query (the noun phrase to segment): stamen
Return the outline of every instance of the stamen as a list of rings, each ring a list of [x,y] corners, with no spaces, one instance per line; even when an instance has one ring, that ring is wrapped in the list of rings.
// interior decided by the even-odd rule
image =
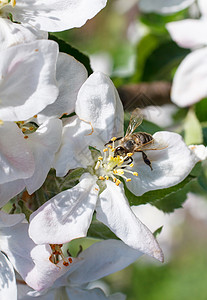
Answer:
[[[98,160],[103,160],[103,158],[104,157],[100,156],[99,155]]]
[[[127,177],[126,182],[130,182],[131,180],[131,178],[128,178]]]
[[[117,138],[116,137],[112,137],[111,140],[111,141],[115,141]]]
[[[99,162],[98,160],[95,167],[95,170],[98,170],[101,164],[100,160]]]
[[[108,151],[108,148],[106,148],[104,149],[103,150],[104,153]]]
[[[131,157],[133,154],[134,153],[127,153],[127,157]]]
[[[106,179],[102,176],[99,176],[100,181],[101,180],[105,180]]]

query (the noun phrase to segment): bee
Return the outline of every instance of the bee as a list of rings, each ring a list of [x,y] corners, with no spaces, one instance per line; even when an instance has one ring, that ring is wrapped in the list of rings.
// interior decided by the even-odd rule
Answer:
[[[142,153],[142,157],[145,163],[146,164],[153,170],[151,163],[146,154],[144,151],[149,150],[161,150],[166,148],[168,146],[163,143],[161,146],[161,143],[157,144],[151,134],[144,132],[135,132],[134,134],[135,129],[142,123],[143,119],[143,114],[142,114],[140,109],[136,108],[132,113],[130,119],[129,124],[124,137],[119,137],[114,140],[115,141],[116,141],[120,140],[119,145],[115,148],[114,153],[115,157],[119,155],[125,157],[129,153],[141,152]],[[130,155],[130,157],[126,157],[125,161],[130,160],[129,164],[130,163],[134,160],[133,159]],[[110,144],[112,143],[112,139],[111,141],[105,144],[105,145]]]

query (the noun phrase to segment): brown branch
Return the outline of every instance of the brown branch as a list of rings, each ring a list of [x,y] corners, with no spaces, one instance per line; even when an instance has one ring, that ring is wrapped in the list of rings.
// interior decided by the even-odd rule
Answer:
[[[124,85],[118,88],[118,91],[119,95],[124,107],[124,110],[130,111],[136,108],[137,107],[143,108],[147,106],[152,105],[160,106],[164,104],[171,103],[170,97],[171,83],[162,81],[156,81],[158,82],[146,83],[132,84]]]

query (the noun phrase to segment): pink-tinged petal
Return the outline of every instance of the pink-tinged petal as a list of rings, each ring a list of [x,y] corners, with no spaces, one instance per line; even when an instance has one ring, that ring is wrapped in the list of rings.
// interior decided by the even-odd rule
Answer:
[[[11,122],[4,122],[0,127],[0,169],[0,184],[19,179],[29,178],[34,172],[34,159],[31,151],[27,144],[21,131],[15,123]]]
[[[0,107],[0,119],[6,121],[12,121],[25,120],[30,118],[42,110],[49,104],[53,103],[56,99],[58,95],[58,89],[56,85],[56,80],[55,76],[56,70],[56,63],[58,51],[58,44],[52,41],[44,40],[41,40],[29,43],[17,45],[9,48],[1,52],[0,71],[1,75],[0,82],[0,100],[1,98]]]
[[[15,45],[23,43],[27,43],[33,41],[37,39],[47,39],[48,34],[45,32],[38,30],[32,26],[30,26],[27,24],[18,24],[13,22],[8,19],[4,18],[0,18],[0,49],[1,51]]]
[[[106,181],[107,187],[100,195],[97,204],[96,210],[97,214],[96,215],[97,219],[103,223],[107,226],[126,244],[134,249],[138,250],[155,258],[163,262],[163,255],[161,250],[157,242],[148,228],[136,217],[132,211],[124,194],[123,186],[116,186],[112,181]]]
[[[171,98],[174,103],[181,107],[189,106],[199,101],[203,98],[207,96],[207,49],[203,47],[203,49],[196,50],[187,56],[182,62],[178,68],[175,74],[173,81],[171,94]]]
[[[132,249],[122,242],[117,240],[106,240],[94,244],[82,252],[79,257],[84,259],[82,263],[70,276],[70,282],[78,284],[84,284],[101,278],[125,268],[139,258],[143,253],[139,251]]]
[[[154,12],[162,14],[171,14],[177,12],[186,8],[191,5],[194,1],[195,0],[152,0],[154,1],[148,0],[140,0],[139,3],[139,7],[142,11],[147,13]]]
[[[5,252],[11,262],[16,270],[21,276],[29,286],[38,291],[43,290],[53,285],[54,281],[63,275],[67,272],[71,272],[81,263],[81,259],[77,258],[72,258],[72,262],[68,266],[64,266],[62,260],[56,265],[52,263],[49,259],[51,254],[51,249],[49,245],[37,245],[29,238],[28,233],[28,223],[19,223],[12,227],[5,227],[0,229],[0,249]]]
[[[28,0],[26,1],[18,1],[13,9],[5,7],[4,6],[3,10],[12,13],[14,20],[26,23],[35,26],[39,29],[51,32],[61,31],[76,27],[80,27],[85,24],[86,20],[93,18],[101,9],[105,7],[107,0],[72,0],[74,1],[51,0],[43,5],[41,0]]]
[[[25,188],[25,184],[23,179],[18,179],[20,180],[17,180],[1,184],[0,185],[0,207],[2,207],[11,199],[15,196],[19,194]]]
[[[51,169],[55,154],[60,146],[62,133],[62,124],[61,120],[57,119],[52,119],[47,121],[40,126],[34,133],[29,134],[26,140],[33,154],[35,162],[35,170],[32,176],[24,181],[27,189],[28,193],[31,194],[41,187],[44,182],[49,171]]]
[[[14,270],[12,265],[5,255],[0,252],[0,270],[1,268],[0,277],[0,299],[2,300],[6,300],[10,299],[15,300],[17,299],[17,291],[16,280]]]
[[[58,244],[66,243],[73,239],[86,236],[89,226],[91,222],[98,195],[99,189],[96,183],[96,177],[86,173],[80,179],[80,183],[75,186],[71,189],[66,190],[62,192],[48,201],[32,214],[30,218],[29,234],[36,244],[41,244],[45,243]]]
[[[63,53],[59,53],[57,63],[57,67],[56,74],[57,84],[59,88],[59,94],[57,100],[52,104],[47,106],[43,111],[38,114],[38,119],[40,122],[46,118],[56,117],[60,117],[64,114],[70,114],[75,111],[75,104],[78,92],[80,88],[84,82],[87,78],[87,71],[85,67],[79,62],[71,56],[67,54]]]
[[[99,148],[99,149],[114,136],[123,136],[123,124],[124,116],[123,107],[121,102],[117,91],[109,77],[102,73],[96,72],[90,76],[82,86],[78,94],[76,105],[76,113],[80,119],[89,123],[90,122],[93,128],[94,132],[88,137],[90,140],[90,145]],[[94,142],[95,137],[96,141]]]
[[[93,162],[89,148],[89,135],[91,132],[91,126],[85,122],[81,121],[76,117],[71,117],[67,124],[63,127],[63,131],[62,140],[61,146],[55,157],[55,160],[53,166],[56,170],[56,175],[62,177],[67,174],[70,169],[74,169],[80,167],[86,168],[88,166],[93,164]]]
[[[200,46],[205,45],[207,44],[207,38],[206,33],[207,21],[203,19],[197,20],[191,19],[187,19],[185,20],[168,23],[166,26],[173,40],[181,47],[188,48],[192,48]]]
[[[131,181],[126,183],[129,190],[136,195],[139,196],[150,190],[155,190],[169,187],[175,185],[184,180],[184,179],[190,172],[198,160],[194,154],[187,146],[180,135],[172,132],[163,131],[161,132],[156,132],[153,136],[158,146],[166,144],[166,148],[159,150],[151,150],[145,151],[151,163],[153,170],[151,171],[150,167],[144,163],[141,153],[137,153],[133,156],[134,160],[134,164],[133,171],[138,171],[138,177],[129,174]]]

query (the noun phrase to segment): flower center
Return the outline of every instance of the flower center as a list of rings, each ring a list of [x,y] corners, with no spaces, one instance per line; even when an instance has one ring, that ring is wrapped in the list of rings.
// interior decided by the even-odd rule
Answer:
[[[36,131],[38,127],[38,125],[33,121],[37,116],[35,115],[34,117],[29,120],[25,121],[17,121],[16,123],[21,130],[24,135],[25,140],[26,139],[28,138],[28,134],[30,134]]]
[[[52,263],[57,264],[59,263],[59,257],[61,257],[63,262],[64,267],[65,266],[69,266],[69,264],[73,262],[72,258],[70,256],[68,259],[63,255],[61,247],[64,245],[61,244],[50,244],[50,245],[52,252],[52,253],[49,259]]]
[[[108,148],[103,149],[103,156],[99,156],[95,166],[95,172],[99,179],[100,180],[105,180],[112,179],[114,183],[118,186],[121,182],[119,178],[120,177],[122,177],[127,182],[131,181],[131,178],[126,178],[126,173],[130,173],[134,175],[134,176],[138,176],[138,173],[131,170],[127,169],[127,167],[133,168],[134,164],[132,163],[130,157],[134,154],[130,153],[126,153],[128,154],[124,157],[119,155],[115,156],[114,155],[115,148],[113,139],[115,140],[115,138],[114,138],[110,139],[113,141],[113,146],[109,145],[107,146]]]
[[[0,9],[7,5],[9,5],[10,4],[13,8],[16,4],[16,0],[0,0]]]

